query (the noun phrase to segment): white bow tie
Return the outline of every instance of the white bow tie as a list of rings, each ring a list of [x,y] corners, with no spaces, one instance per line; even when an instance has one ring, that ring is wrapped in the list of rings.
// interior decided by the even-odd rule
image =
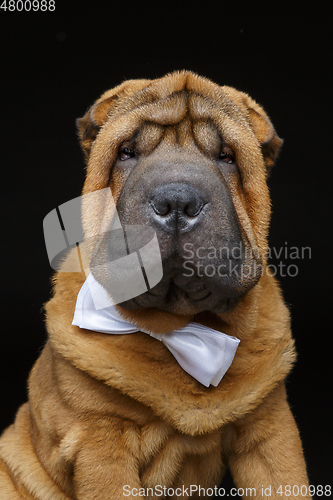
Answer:
[[[169,333],[160,333],[144,332],[162,342],[172,354],[183,369],[207,388],[210,384],[217,386],[231,365],[239,343],[239,339],[228,335],[194,322],[190,322],[184,327]],[[128,334],[140,331],[135,325],[124,320],[114,306],[105,289],[89,274],[78,295],[74,317],[72,324],[81,328],[107,334]]]

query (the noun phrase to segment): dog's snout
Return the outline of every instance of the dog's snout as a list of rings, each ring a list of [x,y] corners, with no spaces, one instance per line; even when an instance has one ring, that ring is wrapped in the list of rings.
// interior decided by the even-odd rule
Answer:
[[[156,189],[150,199],[150,204],[152,208],[152,216],[155,221],[165,229],[176,229],[176,227],[184,230],[193,226],[197,220],[206,202],[197,190],[193,187],[184,183],[172,183],[163,185]]]

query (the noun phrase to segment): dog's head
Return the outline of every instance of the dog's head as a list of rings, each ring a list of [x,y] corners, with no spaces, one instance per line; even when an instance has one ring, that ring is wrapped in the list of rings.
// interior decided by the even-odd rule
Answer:
[[[259,280],[264,266],[270,213],[270,202],[266,179],[282,143],[264,110],[246,94],[226,86],[221,87],[188,71],[175,72],[157,80],[131,80],[103,94],[78,122],[80,140],[87,160],[87,174],[83,195],[106,187],[111,187],[121,225],[150,226],[157,234],[163,265],[163,279],[148,292],[119,304],[123,310],[139,312],[146,309],[190,316],[202,311],[210,311],[220,314],[234,307],[239,301]],[[100,230],[100,218],[97,206],[90,206],[82,213],[86,236],[95,237]],[[107,289],[109,277],[100,271],[95,276]],[[99,252],[107,252],[109,243],[107,233]]]

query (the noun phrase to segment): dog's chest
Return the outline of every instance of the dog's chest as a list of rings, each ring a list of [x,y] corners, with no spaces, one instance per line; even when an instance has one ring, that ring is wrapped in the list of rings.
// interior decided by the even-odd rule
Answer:
[[[199,462],[212,455],[221,455],[221,430],[214,433],[196,436],[191,436],[177,432],[169,425],[161,421],[157,421],[141,428],[139,433],[138,448],[140,467],[140,474],[142,483],[149,487],[153,487],[159,484],[174,484],[175,478],[179,475],[185,464],[192,460]]]

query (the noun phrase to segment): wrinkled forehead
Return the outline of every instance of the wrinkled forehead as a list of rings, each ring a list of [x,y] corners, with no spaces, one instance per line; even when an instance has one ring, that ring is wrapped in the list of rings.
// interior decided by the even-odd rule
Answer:
[[[155,89],[146,88],[130,96],[120,98],[116,105],[110,112],[107,120],[103,128],[108,138],[110,152],[113,144],[115,148],[121,143],[135,138],[143,154],[147,154],[160,143],[162,139],[169,142],[173,141],[182,146],[187,145],[194,141],[197,147],[204,153],[210,155],[218,154],[222,141],[232,146],[237,143],[237,137],[242,136],[244,141],[244,133],[249,131],[249,126],[246,118],[235,104],[220,90],[211,95],[188,89],[176,90],[167,95],[159,95]]]
[[[198,150],[208,157],[216,157],[221,151],[221,145],[223,141],[217,128],[212,121],[196,121],[192,122],[188,116],[173,125],[163,125],[149,121],[143,123],[139,130],[132,139],[137,153],[144,156],[148,156],[154,151],[161,148],[167,149],[174,148],[181,148],[190,151]]]

